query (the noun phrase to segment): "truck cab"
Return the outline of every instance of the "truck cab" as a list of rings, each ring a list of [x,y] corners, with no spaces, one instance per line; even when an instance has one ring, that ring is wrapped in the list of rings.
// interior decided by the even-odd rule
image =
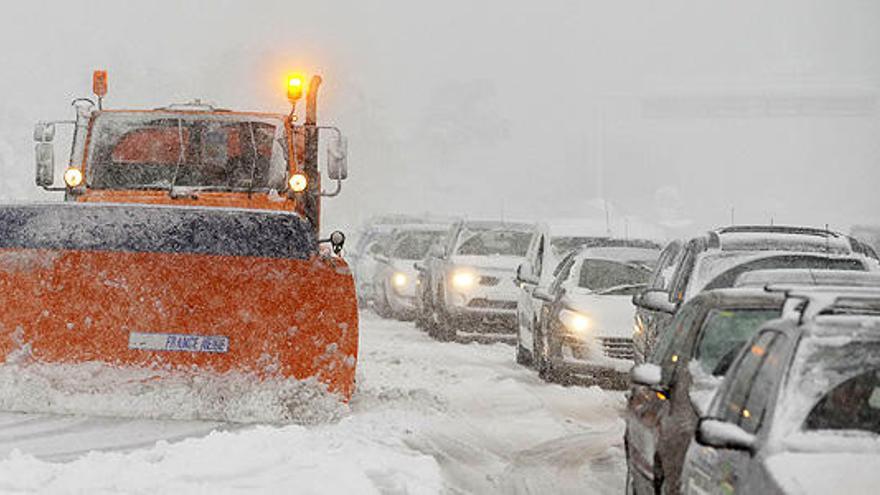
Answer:
[[[148,110],[104,109],[102,100],[106,90],[106,73],[101,87],[97,71],[94,90],[99,102],[81,98],[74,101],[76,120],[37,123],[34,133],[36,144],[36,184],[48,190],[64,192],[66,201],[163,204],[187,206],[222,207],[293,211],[308,219],[315,234],[319,233],[320,197],[337,195],[347,174],[346,141],[337,128],[316,125],[316,101],[320,78],[316,75],[309,84],[304,124],[297,124],[296,103],[302,95],[302,79],[291,79],[289,86],[298,88],[287,93],[292,106],[290,114],[229,111],[197,101]],[[56,125],[73,125],[73,140],[62,186],[55,186],[54,139]],[[322,146],[327,149],[326,167],[330,179],[337,183],[334,192],[322,191],[318,161],[319,135],[329,131],[331,139]]]

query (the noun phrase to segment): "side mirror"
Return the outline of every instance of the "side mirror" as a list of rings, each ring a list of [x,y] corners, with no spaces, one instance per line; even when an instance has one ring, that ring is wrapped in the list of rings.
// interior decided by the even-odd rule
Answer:
[[[54,148],[52,142],[38,142],[35,146],[35,161],[36,166],[35,175],[36,185],[42,187],[51,187],[54,182]]]
[[[422,261],[417,261],[413,263],[413,267],[416,271],[421,272],[426,272],[427,268]]]
[[[645,386],[650,388],[654,388],[660,385],[662,378],[662,371],[660,366],[650,363],[645,363],[643,364],[635,365],[631,371],[631,381],[635,384]]]
[[[737,425],[720,420],[711,418],[704,418],[699,421],[696,437],[697,442],[703,445],[717,448],[726,449],[743,450],[752,452],[755,445],[755,436],[747,432]]]
[[[532,285],[537,285],[539,282],[538,278],[534,276],[532,264],[528,261],[525,261],[517,267],[516,276],[516,281],[520,283]]]
[[[649,289],[633,297],[633,303],[638,306],[645,309],[672,314],[676,312],[677,306],[673,303],[669,301],[669,295],[666,291],[655,289]]]
[[[55,132],[55,125],[52,123],[37,123],[34,128],[34,132],[33,137],[34,141],[40,143],[49,143],[54,140]]]
[[[345,243],[346,237],[344,233],[340,231],[333,231],[327,239],[319,240],[318,243],[330,243],[334,254],[340,254],[343,248]]]
[[[347,161],[347,139],[343,136],[341,136],[328,147],[327,152],[328,159],[327,164],[329,178],[333,180],[345,180],[348,174]]]
[[[555,301],[555,297],[545,288],[541,287],[536,287],[532,294],[535,298],[542,301],[551,303]]]
[[[429,256],[435,258],[442,258],[445,254],[445,250],[442,245],[438,244],[433,244],[429,250]]]

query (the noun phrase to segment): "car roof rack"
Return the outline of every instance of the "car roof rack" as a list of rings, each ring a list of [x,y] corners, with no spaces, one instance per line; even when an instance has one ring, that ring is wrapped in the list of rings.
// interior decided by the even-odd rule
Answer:
[[[817,228],[794,226],[756,225],[736,225],[734,226],[723,227],[713,231],[718,235],[737,233],[772,233],[802,235],[806,235],[822,237],[832,237],[836,238],[842,235],[830,230]]]

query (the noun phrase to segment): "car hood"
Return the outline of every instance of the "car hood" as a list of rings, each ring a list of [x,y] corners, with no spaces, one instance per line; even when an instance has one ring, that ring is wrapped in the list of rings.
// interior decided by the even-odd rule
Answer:
[[[523,261],[523,257],[511,256],[502,256],[498,255],[490,256],[472,256],[456,255],[450,258],[453,265],[458,266],[465,266],[477,269],[482,269],[494,271],[502,271],[515,272],[517,268]]]
[[[592,293],[585,289],[575,288],[567,290],[563,304],[570,309],[583,313],[592,319],[594,323],[593,327],[597,335],[615,337],[632,338],[634,323],[634,307],[631,301],[631,296],[609,295],[599,295]]]
[[[770,456],[766,461],[768,471],[784,493],[796,494],[861,493],[873,492],[880,484],[880,458],[876,451],[861,453],[798,453],[786,452]]]

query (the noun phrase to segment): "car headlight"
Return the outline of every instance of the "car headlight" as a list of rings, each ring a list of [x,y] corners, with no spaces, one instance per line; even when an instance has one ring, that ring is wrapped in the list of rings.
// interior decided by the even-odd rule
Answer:
[[[567,309],[562,309],[559,314],[559,319],[568,330],[578,334],[584,334],[592,328],[592,320],[589,316],[579,312]]]
[[[477,283],[477,275],[472,270],[466,269],[456,269],[452,274],[451,279],[451,283],[454,288],[460,290],[466,290],[471,288]]]
[[[406,286],[408,282],[408,278],[406,274],[401,272],[397,272],[392,275],[391,280],[392,285],[397,289],[400,289]]]

